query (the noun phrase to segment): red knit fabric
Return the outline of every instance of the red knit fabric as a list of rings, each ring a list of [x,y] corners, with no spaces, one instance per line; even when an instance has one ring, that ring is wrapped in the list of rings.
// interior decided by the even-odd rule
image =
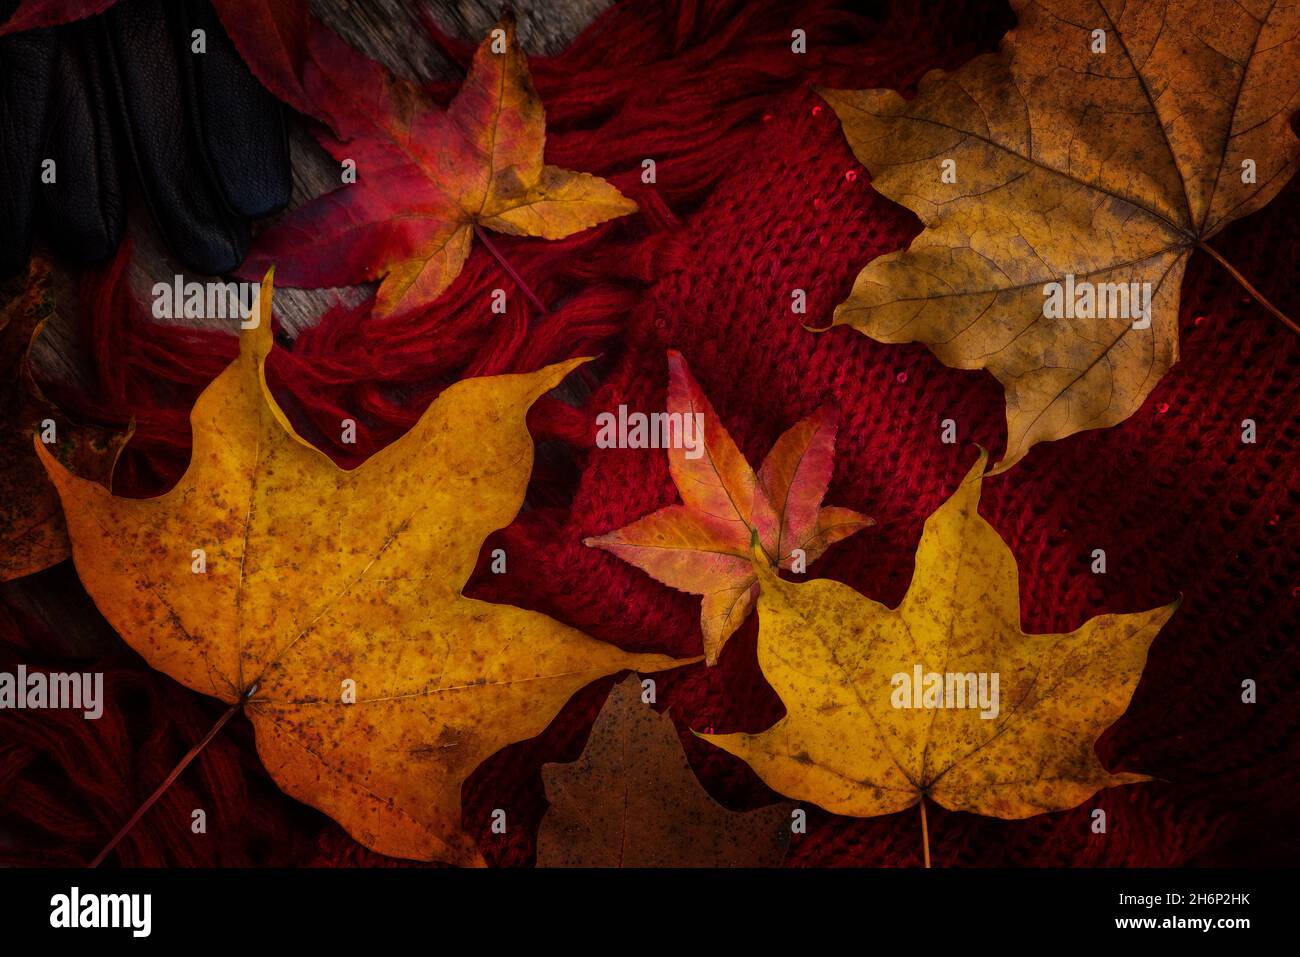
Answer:
[[[872,514],[878,525],[832,547],[812,570],[892,605],[905,593],[923,520],[949,495],[982,444],[996,452],[1005,444],[1002,391],[988,374],[947,369],[920,346],[885,346],[845,328],[814,335],[800,325],[825,326],[866,261],[906,245],[920,228],[911,214],[875,194],[813,86],[909,88],[928,68],[953,67],[994,46],[1013,20],[1001,3],[953,2],[919,13],[903,4],[875,19],[828,4],[636,0],[604,15],[561,56],[531,64],[549,119],[548,162],[605,175],[640,203],[642,213],[561,242],[500,238],[497,245],[552,310],[539,317],[516,295],[505,318],[486,309],[490,290],[509,281],[482,247],[449,292],[428,313],[381,319],[342,306],[269,360],[271,385],[305,433],[343,464],[354,464],[402,433],[447,383],[466,375],[529,369],[577,354],[601,355],[574,376],[592,390],[582,410],[548,398],[529,417],[540,446],[527,509],[482,549],[507,548],[510,575],[475,573],[468,594],[541,611],[629,650],[700,654],[699,598],[670,591],[607,553],[580,544],[677,499],[663,453],[594,449],[595,414],[615,407],[664,408],[667,348],[681,349],[742,452],[757,462],[782,430],[827,401],[840,409],[835,475],[827,500]],[[1183,286],[1181,361],[1126,424],[1036,447],[1015,470],[986,482],[982,510],[1017,555],[1026,631],[1069,631],[1097,613],[1143,610],[1182,596],[1184,603],[1157,639],[1130,708],[1098,745],[1107,767],[1153,774],[1156,782],[1108,790],[1074,810],[1014,823],[930,809],[932,852],[936,865],[1131,865],[1294,863],[1299,859],[1300,719],[1291,696],[1300,682],[1296,630],[1300,613],[1300,340],[1258,306],[1209,257],[1195,255]],[[222,710],[149,669],[118,640],[106,635],[106,668],[115,704],[98,723],[0,714],[0,823],[25,837],[21,861],[77,863],[90,857]],[[234,720],[118,848],[121,864],[392,864],[353,843],[334,822],[280,794],[258,763],[246,722]],[[164,489],[186,465],[189,403],[235,352],[231,336],[157,329],[125,292],[120,261],[89,281],[87,325],[102,376],[100,395],[58,395],[87,419],[139,425],[118,488],[137,495]],[[783,712],[756,665],[756,619],[751,615],[713,670],[699,666],[659,676],[659,688],[698,775],[719,801],[740,809],[776,799],[743,764],[692,737],[688,730],[762,730]],[[544,803],[539,766],[576,757],[610,680],[583,690],[542,736],[495,754],[465,784],[465,822],[491,864],[528,865]],[[1271,205],[1213,240],[1216,248],[1289,315],[1300,315],[1299,184],[1292,183]],[[794,839],[788,865],[914,865],[920,862],[919,821],[910,813],[857,821],[810,809],[809,834]],[[68,668],[58,638],[15,610],[0,620],[4,660]],[[341,417],[361,422],[357,447],[333,445]],[[189,833],[191,808],[209,809],[209,835]],[[491,835],[487,815],[509,808],[509,834]],[[77,588],[66,567],[49,572],[51,591]],[[958,421],[958,446],[938,441],[943,418]],[[807,290],[808,315],[789,313],[791,289]],[[1090,812],[1107,809],[1109,834],[1090,834]],[[790,53],[792,28],[808,31],[809,54]],[[1240,704],[1242,679],[1258,681],[1259,704]],[[1257,420],[1259,444],[1239,442],[1242,419]],[[659,182],[640,184],[640,161],[655,158]],[[1092,549],[1107,549],[1108,574],[1090,573]]]

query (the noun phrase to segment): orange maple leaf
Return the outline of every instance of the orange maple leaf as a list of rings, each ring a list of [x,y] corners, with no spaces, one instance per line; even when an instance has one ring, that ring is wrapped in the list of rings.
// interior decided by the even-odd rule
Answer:
[[[684,503],[663,508],[613,532],[583,540],[585,544],[609,551],[672,588],[703,596],[701,619],[707,664],[716,664],[723,645],[750,613],[760,590],[750,556],[750,545],[755,536],[773,566],[800,571],[834,543],[874,523],[873,519],[847,508],[821,506],[833,471],[836,424],[834,414],[824,407],[796,424],[778,439],[755,475],[694,378],[680,352],[669,351],[668,413],[703,416],[703,453],[692,458],[683,447],[667,449],[672,477]]]

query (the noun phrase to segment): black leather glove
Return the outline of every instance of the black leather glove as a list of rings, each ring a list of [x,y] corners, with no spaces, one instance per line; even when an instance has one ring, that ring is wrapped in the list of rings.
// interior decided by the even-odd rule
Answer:
[[[122,0],[102,15],[49,30],[32,31],[0,40],[0,167],[10,185],[1,207],[0,274],[23,268],[34,229],[63,253],[78,260],[98,260],[110,255],[119,243],[124,227],[124,180],[132,168],[165,241],[185,267],[210,275],[234,270],[247,251],[251,218],[272,214],[287,205],[291,188],[286,121],[280,104],[261,87],[240,59],[207,0]],[[42,161],[55,160],[56,183],[41,182]],[[192,52],[194,30],[203,30],[206,52]]]
[[[28,258],[36,194],[35,188],[43,143],[55,44],[52,31],[41,29],[0,40],[0,174],[3,178],[0,188],[0,276],[6,276],[21,269]],[[17,5],[15,0],[0,7],[0,15],[7,19]]]

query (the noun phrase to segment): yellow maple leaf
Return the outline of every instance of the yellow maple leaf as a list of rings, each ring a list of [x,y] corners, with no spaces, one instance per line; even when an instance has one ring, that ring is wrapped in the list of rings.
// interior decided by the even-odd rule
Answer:
[[[908,249],[877,258],[863,270],[833,318],[883,342],[923,342],[949,367],[989,370],[1006,390],[1008,441],[999,472],[1019,461],[1033,444],[1119,423],[1134,413],[1178,356],[1178,308],[1183,271],[1193,250],[1204,250],[1250,287],[1205,240],[1271,201],[1300,166],[1300,143],[1288,124],[1300,101],[1295,75],[1300,56],[1300,4],[1189,0],[1137,3],[1012,0],[1020,21],[995,54],[978,57],[952,73],[927,73],[911,101],[892,91],[823,91],[877,191],[914,211],[926,227]],[[1250,289],[1282,321],[1297,326]]]
[[[1126,709],[1144,667],[1150,643],[1176,608],[1175,604],[1140,613],[1098,616],[1070,634],[1027,635],[1021,632],[1017,572],[1013,553],[977,511],[984,453],[955,493],[927,520],[917,552],[915,573],[904,602],[892,610],[833,580],[786,583],[756,551],[754,565],[760,576],[758,660],[765,676],[785,704],[787,715],[765,732],[700,736],[746,761],[769,786],[788,797],[811,801],[834,813],[862,817],[892,813],[929,799],[947,808],[1003,818],[1017,818],[1074,807],[1101,788],[1145,780],[1141,774],[1107,772],[1095,757],[1094,742]]]
[[[388,855],[479,864],[475,841],[461,829],[460,784],[482,761],[505,745],[539,734],[573,693],[596,678],[626,668],[655,671],[685,663],[657,655],[627,653],[535,612],[462,596],[485,536],[511,522],[522,502],[534,455],[524,416],[531,403],[584,360],[571,360],[533,373],[469,379],[447,387],[409,432],[350,472],[339,468],[295,432],[266,386],[264,364],[271,347],[271,276],[262,285],[259,325],[242,335],[240,355],[199,397],[192,412],[193,448],[190,465],[173,489],[155,499],[116,498],[99,484],[74,476],[37,444],[64,507],[78,574],[104,616],[150,665],[197,691],[240,706],[253,724],[260,758],[283,791],[329,814],[366,846]]]

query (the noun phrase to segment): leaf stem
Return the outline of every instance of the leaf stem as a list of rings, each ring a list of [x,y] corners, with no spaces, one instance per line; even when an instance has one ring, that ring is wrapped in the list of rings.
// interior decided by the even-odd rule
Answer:
[[[1208,254],[1233,276],[1236,280],[1258,303],[1263,306],[1289,328],[1300,335],[1300,326],[1269,301],[1230,263],[1220,254],[1203,241],[1198,243],[1198,247]]]
[[[95,868],[103,861],[155,803],[185,769],[216,736],[233,715],[246,703],[257,690],[257,685],[254,685],[223,713],[206,735],[193,747],[184,756],[162,782],[90,863],[89,868]]]
[[[919,801],[923,843],[923,852],[924,866],[927,870],[931,868],[930,846],[929,839],[927,813],[924,795],[922,795]]]
[[[545,315],[548,311],[546,307],[534,293],[529,286],[504,257],[497,247],[489,238],[484,230],[476,223],[473,227],[476,236],[496,259],[520,289],[541,314]]]

